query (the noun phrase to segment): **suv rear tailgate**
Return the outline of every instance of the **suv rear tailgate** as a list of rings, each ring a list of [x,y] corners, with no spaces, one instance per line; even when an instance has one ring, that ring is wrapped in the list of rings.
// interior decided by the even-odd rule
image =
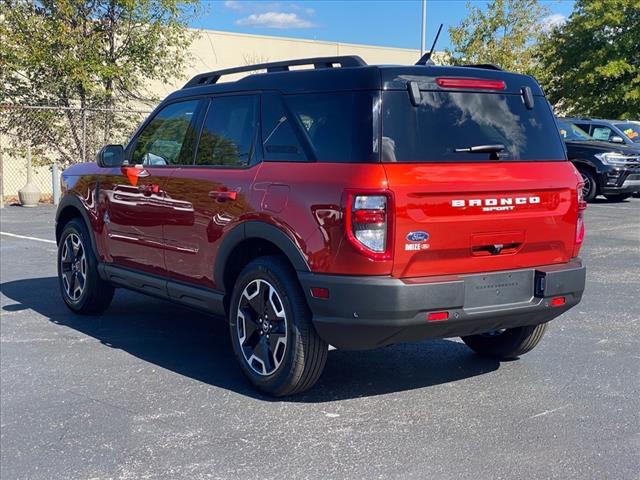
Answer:
[[[401,278],[496,271],[562,263],[570,260],[575,243],[577,215],[576,173],[570,162],[565,161],[534,162],[404,163],[384,163],[388,181],[388,188],[393,192],[396,212],[395,225],[393,276]]]

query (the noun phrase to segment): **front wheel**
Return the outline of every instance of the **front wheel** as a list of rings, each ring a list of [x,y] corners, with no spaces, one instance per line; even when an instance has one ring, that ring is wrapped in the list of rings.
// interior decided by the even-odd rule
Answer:
[[[477,353],[486,356],[502,359],[512,359],[520,356],[530,351],[539,343],[543,336],[546,329],[547,323],[538,325],[518,327],[509,329],[505,329],[487,333],[476,335],[461,337],[464,343]]]
[[[582,178],[584,184],[583,189],[583,197],[585,201],[590,202],[596,197],[597,193],[597,185],[595,177],[592,172],[586,169],[579,169],[579,172]]]
[[[60,289],[64,302],[73,312],[81,314],[98,314],[105,310],[110,304],[114,294],[114,287],[103,280],[99,277],[97,260],[93,251],[88,230],[83,221],[79,219],[72,219],[64,227],[58,246],[58,277]]]
[[[301,392],[314,385],[324,369],[329,345],[319,337],[311,321],[311,315],[302,290],[292,269],[280,257],[263,257],[250,262],[241,272],[234,286],[230,309],[230,333],[233,349],[243,372],[253,385],[264,392],[277,397]]]
[[[621,202],[631,197],[631,194],[611,194],[609,195],[605,195],[605,197],[608,201],[613,202]]]

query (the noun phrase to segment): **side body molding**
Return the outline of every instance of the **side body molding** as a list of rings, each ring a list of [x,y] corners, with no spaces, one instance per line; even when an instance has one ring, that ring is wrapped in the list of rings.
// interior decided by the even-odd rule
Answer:
[[[227,263],[232,252],[241,242],[251,239],[260,239],[265,240],[273,244],[281,250],[286,255],[296,271],[307,272],[311,271],[303,253],[299,247],[290,236],[277,227],[265,222],[252,220],[241,223],[226,233],[216,256],[214,271],[214,278],[216,285],[222,290],[224,287],[224,273]]]

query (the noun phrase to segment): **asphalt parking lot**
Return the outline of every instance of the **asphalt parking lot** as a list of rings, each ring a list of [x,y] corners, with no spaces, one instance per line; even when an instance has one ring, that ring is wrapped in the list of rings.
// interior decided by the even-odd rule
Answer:
[[[598,202],[588,207],[586,242],[582,254],[588,265],[588,284],[582,303],[552,323],[542,344],[519,360],[501,363],[478,357],[456,339],[397,345],[369,352],[331,351],[323,377],[311,391],[293,398],[272,400],[255,393],[244,379],[234,359],[223,322],[169,303],[119,289],[110,310],[98,318],[83,318],[69,313],[58,296],[53,237],[53,207],[5,207],[1,212],[1,231],[51,242],[1,235],[0,414],[1,479],[280,478],[305,478],[570,479],[640,479],[640,198],[617,204]]]

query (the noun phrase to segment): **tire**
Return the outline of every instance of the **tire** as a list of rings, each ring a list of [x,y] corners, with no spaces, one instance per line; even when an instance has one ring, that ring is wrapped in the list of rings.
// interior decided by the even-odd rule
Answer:
[[[621,202],[631,197],[631,194],[611,194],[609,195],[605,195],[605,198],[610,202]]]
[[[76,313],[89,315],[102,313],[110,304],[114,294],[114,287],[100,278],[97,267],[98,263],[92,248],[91,240],[86,225],[81,219],[73,218],[65,225],[59,241],[57,259],[59,287],[64,301],[68,308]]]
[[[595,177],[592,172],[583,168],[578,169],[580,174],[585,185],[583,189],[583,194],[585,202],[590,202],[596,197],[597,193],[597,185]]]
[[[514,359],[532,350],[541,340],[547,327],[546,323],[538,325],[512,328],[497,332],[461,337],[465,344],[477,353],[482,355],[500,359]]]
[[[311,314],[302,290],[293,270],[283,259],[273,256],[259,258],[249,263],[241,272],[234,286],[229,312],[229,321],[231,340],[234,352],[244,374],[255,387],[265,393],[275,396],[284,396],[302,392],[315,384],[324,369],[328,352],[328,344],[319,337],[311,321]]]

